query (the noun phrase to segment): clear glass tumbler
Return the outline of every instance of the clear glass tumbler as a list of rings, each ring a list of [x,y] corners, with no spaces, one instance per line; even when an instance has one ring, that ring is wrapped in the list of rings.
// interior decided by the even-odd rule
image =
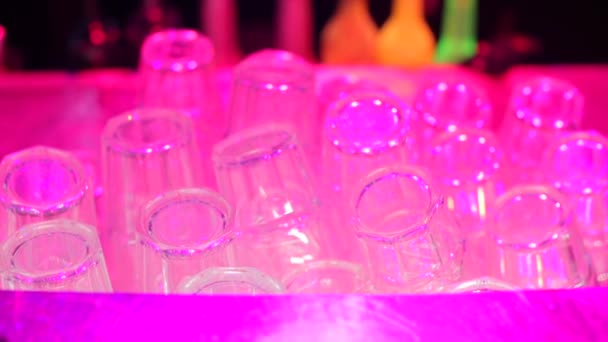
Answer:
[[[362,178],[375,169],[388,165],[409,163],[417,160],[418,155],[414,145],[416,140],[411,127],[412,111],[408,106],[390,92],[376,91],[368,91],[356,93],[334,103],[329,110],[324,122],[323,153],[323,171],[330,190],[349,196],[348,189],[355,187]]]
[[[286,285],[287,292],[291,293],[310,294],[346,294],[367,293],[371,292],[370,281],[363,266],[357,264],[338,260],[320,260],[305,264],[303,268],[292,273],[283,280]]]
[[[98,292],[113,292],[98,236],[95,227],[86,224],[71,220],[58,219],[30,224],[22,227],[8,238],[2,246],[0,257],[0,270],[5,290],[22,291]]]
[[[447,207],[451,210],[467,232],[473,233],[482,229],[489,216],[491,208],[498,196],[505,192],[507,185],[505,179],[508,168],[502,149],[493,133],[487,130],[466,128],[451,132],[447,132],[435,137],[430,147],[427,164],[435,179],[439,182],[441,187],[439,190],[445,198]]]
[[[578,229],[593,260],[598,284],[604,286],[608,286],[608,138],[596,132],[590,131],[583,131],[568,134],[557,140],[547,150],[543,164],[547,183],[551,184],[566,196],[570,202]]]
[[[139,291],[147,293],[173,293],[178,291],[179,284],[187,278],[191,277],[208,268],[222,266],[230,266],[230,251],[228,247],[233,238],[232,210],[229,204],[218,194],[209,190],[191,188],[193,189],[180,189],[162,194],[147,204],[142,211],[141,222],[138,229],[138,239],[142,249],[138,266],[136,272],[141,273]]]
[[[498,199],[492,223],[489,227],[491,240],[493,245],[490,249],[490,275],[523,289],[545,289],[574,288],[594,284],[594,273],[590,258],[581,238],[565,199],[555,189],[545,186],[527,185],[514,188]]]
[[[141,78],[140,87],[140,106],[147,108],[163,108],[182,111],[192,118],[195,132],[204,162],[209,161],[205,166],[211,171],[210,153],[212,145],[225,136],[228,122],[222,110],[213,63],[214,59],[214,49],[210,41],[197,31],[188,29],[171,29],[157,32],[147,37],[143,44],[140,55],[139,73]]]
[[[538,182],[542,177],[539,167],[544,153],[549,143],[562,133],[575,130],[580,128],[583,114],[584,97],[575,86],[565,81],[546,77],[529,79],[513,89],[507,112],[499,132],[499,136],[512,165],[517,166],[519,170],[518,175],[521,183]]]
[[[306,152],[312,155],[318,138],[319,119],[317,113],[317,103],[315,91],[315,73],[312,65],[300,57],[286,51],[265,49],[250,55],[235,67],[233,76],[232,93],[229,113],[230,119],[230,134],[235,133],[243,129],[265,124],[277,123],[291,126]]]
[[[114,286],[117,291],[134,291],[137,284],[134,278],[133,264],[136,242],[135,230],[138,224],[138,215],[143,205],[161,193],[180,188],[202,186],[204,182],[202,178],[200,156],[195,140],[191,120],[180,112],[156,109],[142,109],[123,114],[108,120],[102,136],[102,171],[104,183],[103,205],[105,212],[102,239]]]
[[[283,294],[285,290],[282,284],[276,280],[254,268],[246,267],[214,267],[205,270],[183,282],[178,290],[179,293],[204,295],[221,294],[257,295]]]
[[[460,228],[447,209],[443,198],[435,193],[437,188],[430,182],[430,177],[425,171],[418,168],[405,166],[396,166],[378,169],[362,180],[361,185],[353,200],[354,212],[354,228],[365,244],[375,291],[383,293],[410,293],[438,291],[449,284],[459,280],[461,273],[464,244]]]
[[[5,157],[0,164],[0,175],[2,182],[0,189],[0,201],[3,205],[5,226],[0,227],[0,242],[25,225],[32,223],[61,218],[77,220],[94,226],[97,224],[93,191],[90,186],[90,178],[77,158],[68,152],[48,147],[38,146],[13,153]]]
[[[299,144],[290,128],[278,125],[266,125],[242,131],[218,143],[214,149],[214,162],[220,191],[235,208],[235,227],[237,234],[235,245],[238,266],[247,266],[254,267],[278,279],[298,266],[318,258],[321,251],[319,237],[334,233],[328,231],[324,233],[319,216],[319,204],[313,180]]]
[[[421,144],[427,146],[435,136],[444,132],[452,132],[464,128],[476,128],[481,129],[490,127],[493,114],[492,104],[487,93],[479,86],[470,82],[463,82],[459,80],[443,80],[421,88],[417,92],[414,97],[413,104],[417,117],[416,123],[421,137]]]

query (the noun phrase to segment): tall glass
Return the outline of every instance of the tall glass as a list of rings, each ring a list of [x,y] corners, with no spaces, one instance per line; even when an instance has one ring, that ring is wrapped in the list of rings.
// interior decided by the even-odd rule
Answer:
[[[203,295],[210,294],[266,295],[273,294],[281,294],[285,292],[283,285],[274,279],[254,268],[246,267],[216,267],[209,268],[192,277],[186,279],[180,286],[178,293]]]
[[[111,292],[112,288],[106,267],[102,250],[95,227],[86,224],[71,220],[58,219],[25,225],[9,237],[2,247],[0,257],[0,272],[4,289],[18,291],[51,291],[74,292]]]
[[[543,166],[547,183],[551,184],[566,196],[570,201],[578,229],[584,241],[585,246],[591,255],[595,267],[598,285],[608,286],[608,138],[596,132],[590,131],[583,131],[569,134],[555,141],[550,147],[545,155]]]
[[[200,157],[194,136],[191,120],[180,112],[156,109],[142,109],[126,113],[111,119],[106,124],[102,137],[102,169],[104,184],[103,202],[105,213],[104,232],[102,239],[114,286],[117,291],[135,291],[138,283],[134,277],[133,263],[136,243],[136,230],[139,212],[145,203],[162,193],[184,187],[195,187],[203,185]]]
[[[215,54],[213,46],[207,37],[194,30],[188,29],[170,29],[154,33],[147,37],[141,49],[139,71],[141,79],[140,88],[140,106],[148,108],[163,108],[182,111],[192,118],[196,137],[205,163],[205,168],[210,171],[212,167],[210,160],[211,147],[227,133],[227,124],[226,117],[221,109],[213,63]]]
[[[289,127],[277,125],[266,125],[242,131],[218,143],[214,149],[214,163],[220,191],[235,208],[235,228],[237,235],[234,247],[238,266],[254,267],[281,281],[285,274],[306,263],[317,259],[321,252],[319,237],[334,233],[328,231],[324,232],[320,220],[318,200],[309,169],[297,140]]]
[[[524,289],[545,289],[574,288],[595,284],[594,272],[591,262],[565,199],[551,187],[528,185],[514,188],[498,199],[492,223],[489,227],[491,240],[493,244],[489,258],[490,262],[490,274],[494,277]]]
[[[162,194],[147,204],[142,210],[141,221],[137,232],[142,251],[136,272],[141,272],[139,291],[143,292],[162,293],[172,293],[178,291],[179,284],[187,278],[191,277],[208,268],[229,265],[230,259],[228,247],[233,238],[232,211],[228,203],[219,195],[209,190],[191,188],[193,189],[180,189]]]
[[[575,86],[565,81],[546,77],[529,79],[513,89],[507,112],[499,132],[499,136],[512,165],[517,166],[519,170],[518,177],[521,183],[537,182],[543,178],[539,168],[544,153],[551,141],[561,134],[580,128],[583,114],[584,97]]]
[[[429,175],[424,171],[414,167],[396,166],[378,169],[363,179],[353,200],[354,210],[354,226],[358,235],[364,242],[369,260],[375,291],[383,293],[409,293],[438,291],[460,278],[464,245],[460,229],[447,210],[444,199],[435,192],[436,187],[431,184]]]
[[[0,189],[0,202],[2,203],[4,226],[0,227],[0,242],[27,224],[61,218],[77,220],[93,226],[97,224],[93,192],[90,186],[90,178],[77,158],[68,152],[44,146],[36,146],[7,155],[0,164],[0,175],[2,182]]]

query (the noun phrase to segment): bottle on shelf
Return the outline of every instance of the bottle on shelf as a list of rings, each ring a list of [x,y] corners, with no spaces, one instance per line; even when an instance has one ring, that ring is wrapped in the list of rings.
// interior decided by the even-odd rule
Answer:
[[[201,16],[202,30],[213,43],[216,55],[215,60],[218,65],[232,65],[237,63],[241,58],[241,54],[238,37],[237,8],[237,4],[235,0],[201,0],[201,7],[202,11]]]
[[[439,63],[460,63],[473,58],[477,51],[477,14],[478,0],[445,0],[440,35],[435,56],[435,61]]]
[[[325,26],[321,34],[320,51],[321,59],[323,63],[332,64],[373,64],[375,46],[378,29],[369,12],[368,5],[368,0],[341,0],[334,15]]]
[[[411,68],[418,68],[432,63],[435,52],[435,38],[424,16],[424,0],[393,0],[392,10],[390,16],[381,28],[378,35],[376,47],[376,57],[379,64]]]
[[[313,47],[313,12],[311,0],[292,0],[286,1],[276,1],[278,13],[276,17],[276,38],[276,45],[279,49],[291,52],[307,59],[312,60],[314,55],[312,47]]]

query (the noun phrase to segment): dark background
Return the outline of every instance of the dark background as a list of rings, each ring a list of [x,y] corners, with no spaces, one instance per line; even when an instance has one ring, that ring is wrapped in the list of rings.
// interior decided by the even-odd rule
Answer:
[[[91,58],[83,57],[89,51],[81,47],[87,36],[87,23],[96,18],[119,33],[130,27],[142,25],[138,10],[141,6],[141,0],[97,0],[97,10],[92,6],[86,7],[87,0],[0,0],[0,23],[6,27],[8,34],[8,67],[12,69],[81,69],[96,66],[119,66],[136,67],[139,45],[122,37],[112,46],[102,62],[92,63]],[[496,42],[498,38],[516,34],[536,40],[540,43],[540,50],[519,58],[512,58],[502,63],[589,63],[608,62],[608,45],[605,40],[608,29],[608,16],[599,0],[511,0],[479,0],[479,17],[478,32],[480,41]],[[273,29],[275,12],[273,0],[238,0],[241,48],[245,53],[273,45]],[[179,19],[175,22],[179,26],[200,28],[199,17],[199,0],[166,0],[165,4],[172,8]],[[317,54],[319,33],[335,9],[336,0],[313,0],[315,17],[315,50]],[[441,0],[427,0],[427,20],[436,33],[440,30]],[[391,0],[370,0],[370,10],[379,25],[388,17]]]

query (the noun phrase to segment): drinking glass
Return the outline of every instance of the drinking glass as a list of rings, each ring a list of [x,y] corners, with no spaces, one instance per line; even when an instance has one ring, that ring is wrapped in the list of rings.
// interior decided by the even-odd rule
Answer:
[[[258,295],[281,294],[285,292],[283,285],[274,279],[254,268],[246,267],[213,267],[205,270],[183,282],[178,290],[179,293],[190,294],[227,294],[250,295]]]
[[[0,258],[0,268],[4,289],[18,291],[50,291],[73,292],[113,292],[96,228],[87,224],[71,220],[57,219],[25,225],[14,232],[2,246]]]
[[[323,143],[323,171],[329,188],[335,192],[349,196],[348,190],[357,185],[361,178],[377,168],[393,164],[401,164],[416,161],[417,157],[417,151],[414,146],[415,140],[411,127],[412,111],[408,106],[390,92],[380,91],[367,91],[356,93],[334,103],[329,110],[325,119]]]
[[[0,201],[3,206],[4,226],[0,227],[0,242],[27,224],[61,218],[77,220],[92,225],[96,225],[96,216],[93,192],[90,186],[90,178],[77,158],[68,152],[44,146],[36,146],[7,155],[0,164],[0,175],[2,182],[0,189]]]
[[[133,269],[133,264],[136,242],[135,232],[138,222],[138,216],[143,205],[161,193],[185,187],[195,187],[204,185],[201,170],[200,155],[195,141],[191,119],[179,112],[157,109],[141,109],[122,114],[109,120],[104,129],[102,137],[102,172],[104,183],[103,205],[106,214],[104,220],[105,229],[102,239],[114,286],[117,291],[134,291],[138,282],[133,278],[136,274]]]
[[[251,55],[246,58],[234,68],[234,72],[229,113],[230,119],[230,134],[235,133],[242,129],[251,128],[259,125],[275,123],[291,126],[301,143],[304,150],[312,156],[315,142],[318,136],[319,119],[317,113],[317,109],[315,89],[315,74],[313,66],[302,58],[287,51],[265,49]]]
[[[394,166],[378,169],[363,179],[353,200],[354,212],[354,228],[365,245],[375,290],[382,293],[409,293],[438,291],[447,285],[460,279],[464,244],[460,228],[447,209],[443,198],[436,193],[437,188],[433,185],[427,172],[419,168],[410,166]]]
[[[597,277],[597,284],[604,286],[608,285],[608,141],[606,137],[594,131],[580,131],[566,135],[552,143],[545,155],[543,166],[545,172],[546,182],[552,185],[565,195],[569,200],[577,226],[586,247],[592,258]]]
[[[427,146],[435,136],[444,132],[453,132],[465,128],[476,128],[481,129],[490,127],[493,114],[492,104],[487,93],[479,86],[473,83],[450,79],[437,82],[419,89],[415,95],[413,102],[417,117],[416,123],[421,137],[421,144]]]
[[[319,214],[319,203],[308,165],[296,138],[289,127],[278,125],[265,125],[241,131],[218,143],[214,149],[214,162],[220,192],[235,208],[235,228],[237,235],[234,248],[236,253],[238,266],[254,267],[277,279],[282,279],[285,274],[300,265],[318,258],[321,250],[319,236],[326,236],[333,232],[323,232]]]
[[[212,166],[210,160],[211,146],[227,134],[227,122],[221,108],[215,73],[213,65],[214,57],[214,49],[209,39],[198,32],[190,29],[169,29],[154,33],[147,37],[143,44],[140,56],[139,73],[141,78],[140,87],[140,106],[147,108],[163,108],[182,111],[192,118],[195,134],[207,169],[211,170]]]
[[[554,189],[546,186],[527,185],[515,187],[498,199],[489,234],[493,244],[489,258],[491,263],[489,275],[524,289],[549,289],[581,287],[594,284],[594,273],[590,258],[579,235],[575,222],[564,198]]]
[[[141,282],[140,291],[156,293],[172,293],[177,291],[179,285],[183,280],[211,267],[228,266],[230,262],[230,251],[228,247],[233,238],[232,215],[231,206],[218,194],[209,190],[192,188],[193,189],[180,189],[165,193],[152,200],[142,209],[141,220],[137,233],[142,250],[140,262],[136,271],[141,273]]]
[[[551,141],[561,134],[580,128],[583,114],[584,97],[575,86],[565,81],[547,77],[539,77],[530,79],[514,87],[506,115],[499,131],[499,136],[512,165],[517,166],[519,170],[518,177],[521,183],[534,183],[543,178],[539,167],[544,153]]]
[[[505,180],[507,167],[502,149],[493,133],[489,130],[465,128],[450,132],[444,133],[436,137],[431,144],[427,161],[428,166],[434,177],[441,184],[440,191],[445,198],[447,208],[452,211],[467,232],[473,233],[482,229],[488,217],[491,207],[499,195],[504,193],[507,185]]]

